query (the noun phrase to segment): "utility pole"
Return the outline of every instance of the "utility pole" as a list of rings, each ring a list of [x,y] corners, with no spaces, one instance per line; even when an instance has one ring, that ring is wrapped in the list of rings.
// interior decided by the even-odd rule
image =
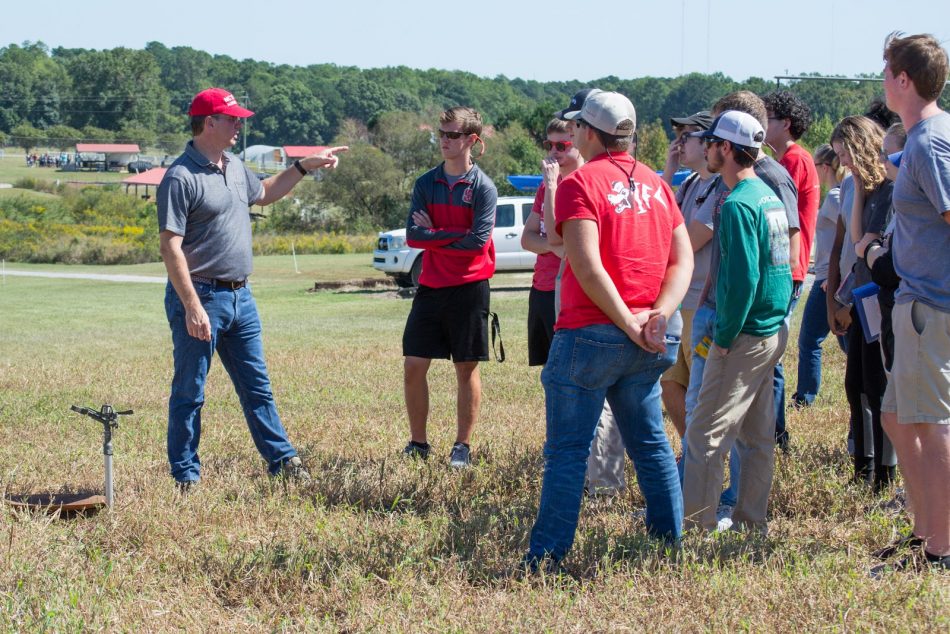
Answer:
[[[247,135],[250,118],[245,119],[243,129],[243,150],[242,155],[246,160],[247,156],[246,152],[247,148]],[[243,96],[244,98],[244,107],[249,109],[250,102],[248,93],[245,91]]]

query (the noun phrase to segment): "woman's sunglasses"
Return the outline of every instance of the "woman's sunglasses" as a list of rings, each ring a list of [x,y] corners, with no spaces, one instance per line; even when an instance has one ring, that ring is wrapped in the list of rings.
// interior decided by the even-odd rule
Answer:
[[[571,148],[574,144],[570,141],[565,141],[553,142],[548,140],[542,141],[542,146],[545,151],[551,151],[552,148],[559,152],[563,152]]]

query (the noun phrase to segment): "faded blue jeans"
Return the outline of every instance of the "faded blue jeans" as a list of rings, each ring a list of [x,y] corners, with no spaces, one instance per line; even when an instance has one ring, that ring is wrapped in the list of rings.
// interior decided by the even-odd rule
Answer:
[[[674,454],[665,433],[660,398],[659,377],[675,360],[679,344],[679,337],[667,336],[667,351],[662,354],[650,353],[636,345],[618,328],[612,325],[595,325],[582,328],[557,330],[541,378],[545,389],[547,438],[544,449],[545,463],[539,510],[531,535],[527,560],[537,560],[548,555],[558,561],[565,556],[573,543],[578,522],[588,456],[605,398],[611,406],[628,454],[633,461],[639,486],[646,500],[646,525],[650,535],[674,541],[681,537],[683,516],[682,494],[677,475]]]
[[[789,436],[786,428],[785,407],[785,384],[784,367],[780,357],[780,359],[773,371],[773,384],[776,414],[775,436],[777,444],[788,446]],[[785,328],[790,329],[791,317],[801,296],[803,282],[793,282],[793,289],[785,319]]]
[[[285,461],[297,454],[288,439],[276,409],[264,360],[260,321],[255,302],[248,287],[235,290],[194,282],[195,289],[210,320],[211,342],[205,342],[189,335],[184,321],[184,306],[170,282],[166,287],[165,308],[173,339],[174,374],[169,401],[167,448],[171,474],[178,481],[194,481],[200,479],[200,463],[198,449],[201,431],[201,410],[204,403],[204,389],[211,360],[216,350],[236,389],[253,441],[269,467],[271,475],[279,473]]]

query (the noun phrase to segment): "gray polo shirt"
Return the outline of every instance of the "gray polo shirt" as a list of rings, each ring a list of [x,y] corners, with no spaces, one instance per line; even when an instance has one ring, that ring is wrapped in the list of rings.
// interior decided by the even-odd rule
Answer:
[[[223,156],[223,170],[208,160],[188,141],[183,154],[175,160],[166,173],[157,191],[157,206],[159,231],[167,230],[183,237],[182,248],[191,274],[209,278],[233,281],[245,280],[253,271],[249,205],[257,201],[264,192],[259,179],[231,153],[225,152]]]

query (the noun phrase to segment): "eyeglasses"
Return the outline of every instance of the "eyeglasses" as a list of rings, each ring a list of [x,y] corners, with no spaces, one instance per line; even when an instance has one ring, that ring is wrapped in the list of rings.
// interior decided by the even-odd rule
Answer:
[[[440,129],[438,131],[438,136],[441,138],[447,138],[451,140],[456,140],[464,136],[468,136],[469,133],[460,132],[456,131],[447,131]]]
[[[553,142],[549,140],[542,141],[542,146],[545,151],[551,151],[552,148],[559,152],[563,152],[571,148],[574,144],[570,141],[563,141]]]
[[[242,118],[236,116],[219,114],[215,114],[210,117],[220,121],[224,121],[233,125],[244,122]]]

